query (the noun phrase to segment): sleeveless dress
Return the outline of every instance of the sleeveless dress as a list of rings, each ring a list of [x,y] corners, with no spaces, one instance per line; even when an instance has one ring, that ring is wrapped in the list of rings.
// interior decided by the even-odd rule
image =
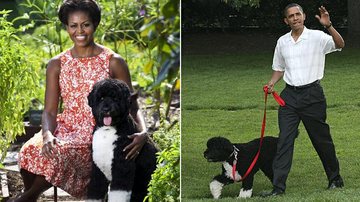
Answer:
[[[41,131],[23,145],[19,154],[19,167],[37,175],[43,175],[48,182],[64,190],[75,197],[82,198],[86,195],[87,186],[90,180],[91,166],[91,145],[93,128],[95,124],[91,109],[88,105],[87,97],[96,82],[109,77],[110,73],[109,66],[109,61],[113,54],[111,50],[104,47],[100,54],[92,57],[82,58],[73,58],[69,49],[60,55],[61,67],[59,78],[60,91],[64,107],[63,113],[57,115],[57,125],[54,134],[62,143],[56,146],[57,155],[51,159],[44,157],[41,153],[43,144],[43,140]]]

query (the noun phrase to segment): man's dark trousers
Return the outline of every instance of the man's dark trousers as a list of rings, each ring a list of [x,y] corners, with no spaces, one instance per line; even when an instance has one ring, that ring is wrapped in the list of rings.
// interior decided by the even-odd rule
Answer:
[[[328,180],[331,181],[339,176],[339,164],[337,159],[333,142],[330,133],[329,125],[326,122],[326,100],[321,86],[319,82],[315,82],[302,88],[298,88],[287,85],[280,95],[284,100],[287,106],[279,108],[278,119],[280,131],[277,153],[273,163],[274,174],[273,183],[273,187],[285,191],[286,187],[286,180],[291,168],[294,146],[294,141],[298,134],[298,128],[300,121],[302,121],[313,145],[321,160],[327,176]]]

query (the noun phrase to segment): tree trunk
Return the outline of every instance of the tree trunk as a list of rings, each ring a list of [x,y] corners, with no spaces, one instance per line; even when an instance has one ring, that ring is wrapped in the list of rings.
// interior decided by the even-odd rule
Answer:
[[[348,31],[349,39],[354,40],[356,40],[351,42],[351,43],[355,45],[360,46],[360,11],[359,13],[360,7],[360,1],[358,0],[348,0]]]

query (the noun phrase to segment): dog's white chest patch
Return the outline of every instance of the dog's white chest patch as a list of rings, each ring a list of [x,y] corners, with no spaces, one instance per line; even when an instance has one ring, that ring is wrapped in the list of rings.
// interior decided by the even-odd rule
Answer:
[[[225,170],[225,175],[229,178],[233,180],[234,180],[234,177],[232,171],[232,165],[231,165],[227,162],[223,162],[223,166]],[[237,172],[239,171],[235,171],[235,181],[240,181],[241,179],[241,175]]]
[[[93,137],[92,145],[93,153],[93,160],[98,167],[104,174],[109,181],[112,181],[111,167],[114,156],[114,150],[115,146],[114,142],[116,141],[118,137],[116,134],[116,130],[114,127],[110,126],[104,126],[99,128],[94,132]]]

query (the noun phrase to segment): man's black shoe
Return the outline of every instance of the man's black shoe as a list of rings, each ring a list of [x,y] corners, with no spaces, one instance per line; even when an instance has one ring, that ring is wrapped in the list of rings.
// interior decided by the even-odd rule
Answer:
[[[280,189],[274,188],[271,192],[267,193],[265,193],[261,194],[261,197],[264,197],[277,196],[285,194],[285,193],[284,191]]]
[[[328,188],[329,189],[342,188],[344,185],[343,181],[340,175],[339,177],[329,183]]]

